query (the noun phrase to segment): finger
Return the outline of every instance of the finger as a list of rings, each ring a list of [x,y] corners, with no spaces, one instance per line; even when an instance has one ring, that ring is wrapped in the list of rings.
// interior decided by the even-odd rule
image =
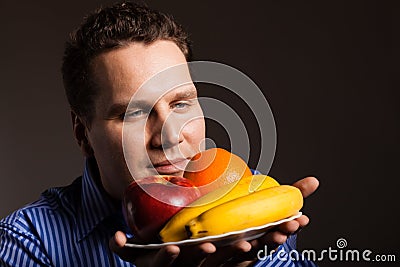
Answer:
[[[208,243],[202,243],[198,245],[194,246],[182,247],[181,250],[180,254],[174,263],[174,266],[200,266],[205,259],[211,254],[215,253],[216,249],[216,248],[212,243],[206,242]]]
[[[300,225],[298,221],[297,220],[293,220],[285,223],[280,224],[278,227],[279,231],[286,235],[289,235],[297,231]]]
[[[215,266],[219,266],[224,263],[235,257],[239,257],[244,253],[249,252],[252,248],[251,244],[248,242],[243,240],[228,246],[218,248],[216,252],[208,257],[207,258],[203,263],[203,266],[211,267]]]
[[[304,198],[308,197],[310,195],[315,192],[319,185],[319,180],[314,177],[306,177],[294,183],[293,186],[297,187],[301,192]]]
[[[154,258],[154,260],[151,266],[155,267],[162,266],[171,266],[174,262],[175,260],[178,256],[180,252],[180,248],[177,246],[173,245],[169,245],[169,246],[164,247],[158,251]]]
[[[267,250],[269,251],[274,250],[280,245],[286,242],[287,238],[287,235],[282,233],[276,229],[272,232],[269,232],[257,239],[250,241],[249,242],[251,246],[251,250],[238,256],[234,257],[230,263],[237,263],[244,264],[242,266],[252,266],[250,264],[258,259],[257,255],[260,250]],[[233,264],[226,264],[226,266],[236,266]]]
[[[308,225],[310,220],[309,220],[308,216],[304,215],[300,216],[299,218],[295,219],[299,224],[300,229],[301,228],[304,227]]]
[[[268,244],[270,244],[270,246],[274,246],[276,247],[280,245],[285,243],[287,239],[287,235],[281,232],[277,231],[275,232],[273,232],[269,235],[268,236],[265,243]]]
[[[253,266],[254,264],[258,259],[257,255],[259,250],[260,250],[258,246],[253,246],[251,242],[253,241],[249,241],[250,246],[250,250],[246,252],[236,253],[236,255],[226,262],[221,265],[225,267],[229,266],[233,267],[233,266],[237,267],[238,266]]]
[[[253,249],[257,250],[261,248],[264,248],[264,245],[267,245],[268,249],[272,250],[277,248],[280,245],[286,242],[287,238],[287,235],[279,231],[274,231],[266,234],[260,238],[252,241],[250,242],[253,248]]]

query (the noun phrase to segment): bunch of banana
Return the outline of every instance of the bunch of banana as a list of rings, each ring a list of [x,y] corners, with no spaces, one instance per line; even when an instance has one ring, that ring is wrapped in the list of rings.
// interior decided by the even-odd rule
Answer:
[[[279,183],[271,177],[264,175],[253,175],[242,178],[236,185],[228,184],[217,189],[205,195],[194,202],[190,206],[183,209],[172,217],[160,232],[159,235],[161,241],[165,242],[180,241],[188,238],[188,234],[184,226],[192,220],[199,216],[199,215],[220,205],[228,202],[264,189],[279,186]],[[212,221],[219,220],[219,224],[222,224],[221,216],[218,216]],[[192,235],[193,238],[196,235]]]
[[[251,227],[259,226],[282,219],[296,214],[301,208],[303,204],[303,198],[299,189],[295,187],[287,185],[280,186],[264,189],[242,197],[237,198],[214,207],[204,212],[186,224],[186,230],[190,238],[196,238],[213,235],[217,235],[233,231],[237,231]]]

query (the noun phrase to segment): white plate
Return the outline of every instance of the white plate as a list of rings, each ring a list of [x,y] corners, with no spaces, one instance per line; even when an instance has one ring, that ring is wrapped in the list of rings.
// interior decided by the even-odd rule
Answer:
[[[287,222],[300,217],[303,214],[300,212],[295,215],[278,221],[255,227],[248,228],[243,230],[230,232],[219,235],[209,236],[200,238],[181,240],[183,241],[161,243],[157,244],[148,244],[144,245],[142,244],[126,243],[125,246],[127,247],[147,249],[158,249],[168,245],[176,245],[180,246],[189,245],[193,245],[206,242],[212,242],[216,247],[225,246],[235,242],[239,240],[252,240],[261,237],[265,233],[267,229],[285,222]]]

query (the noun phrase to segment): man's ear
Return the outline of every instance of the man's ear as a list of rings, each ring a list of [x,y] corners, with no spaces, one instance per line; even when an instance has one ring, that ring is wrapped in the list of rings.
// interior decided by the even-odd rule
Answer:
[[[73,132],[76,140],[82,152],[85,157],[92,157],[94,154],[94,152],[87,136],[87,129],[86,125],[81,118],[72,111],[71,112],[71,116],[73,128]]]

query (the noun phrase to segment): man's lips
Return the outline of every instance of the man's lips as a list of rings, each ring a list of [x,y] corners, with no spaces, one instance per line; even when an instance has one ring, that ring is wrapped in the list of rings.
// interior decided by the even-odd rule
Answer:
[[[183,158],[178,158],[180,159],[169,160],[165,160],[152,165],[151,168],[153,168],[160,174],[173,174],[175,173],[184,171],[185,168],[189,161],[189,159]]]

